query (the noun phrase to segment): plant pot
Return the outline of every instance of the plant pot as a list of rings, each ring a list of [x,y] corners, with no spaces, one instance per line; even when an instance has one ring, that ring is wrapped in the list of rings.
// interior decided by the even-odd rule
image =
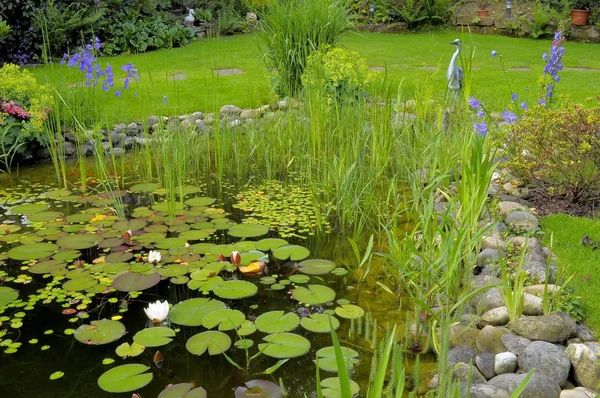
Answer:
[[[477,16],[480,17],[488,17],[489,15],[489,10],[478,10],[477,12]]]
[[[590,12],[589,10],[572,10],[570,11],[571,21],[572,25],[580,26],[584,26],[587,25],[588,19]]]

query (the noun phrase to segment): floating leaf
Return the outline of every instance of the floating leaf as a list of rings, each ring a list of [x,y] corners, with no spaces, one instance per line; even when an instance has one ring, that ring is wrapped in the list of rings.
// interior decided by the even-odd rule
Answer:
[[[171,342],[173,337],[175,337],[175,331],[170,328],[166,327],[154,327],[150,328],[147,328],[137,332],[133,337],[134,342],[147,347],[157,347],[165,345]]]
[[[283,245],[274,250],[273,249],[273,253],[274,257],[280,260],[285,260],[289,258],[292,261],[297,261],[302,260],[306,258],[310,255],[310,251],[306,248],[302,246],[296,245]]]
[[[312,314],[308,317],[301,318],[300,325],[304,328],[312,332],[319,333],[330,333],[330,325],[329,321],[331,320],[331,325],[335,331],[340,327],[340,323],[338,319],[332,316],[325,314]]]
[[[60,251],[51,257],[55,260],[66,261],[70,261],[78,258],[81,256],[81,252],[77,250],[67,250],[63,251]]]
[[[207,398],[207,393],[205,389],[201,387],[193,388],[195,386],[191,383],[180,383],[169,386],[159,394],[158,398]]]
[[[318,361],[314,360],[315,364],[319,363],[318,364],[319,368],[326,371],[333,372],[337,373],[338,371],[335,350],[334,346],[330,346],[319,349],[316,354]],[[350,370],[353,366],[359,362],[359,356],[358,352],[350,348],[346,347],[340,347],[344,361],[348,370]]]
[[[300,321],[299,316],[291,312],[284,314],[284,311],[280,310],[278,311],[272,311],[264,313],[257,317],[255,321],[255,324],[258,330],[262,332],[272,334],[292,331],[299,325]]]
[[[184,247],[187,242],[187,240],[183,238],[165,238],[161,240],[160,240],[155,243],[155,246],[159,249],[170,249],[178,247]]]
[[[126,272],[116,277],[113,281],[112,286],[116,289],[120,291],[126,292],[137,291],[142,291],[151,287],[157,284],[160,280],[160,275],[155,273],[156,274],[142,274],[135,272]]]
[[[9,304],[18,298],[19,294],[20,293],[16,290],[9,287],[4,286],[0,286],[0,308],[1,308]]]
[[[89,289],[97,285],[99,281],[90,276],[85,276],[87,277],[82,277],[74,279],[68,281],[63,284],[63,289],[66,291],[81,291]]]
[[[252,321],[246,320],[245,320],[237,331],[238,336],[246,336],[254,333],[257,329],[255,325]]]
[[[339,316],[346,319],[354,319],[362,317],[364,315],[364,311],[361,307],[351,304],[346,304],[339,307],[335,308],[335,313]]]
[[[310,277],[308,275],[296,274],[298,275],[293,275],[289,276],[289,280],[294,283],[299,284],[304,284],[309,282],[310,281]]]
[[[337,265],[333,262],[328,260],[318,259],[310,259],[301,262],[298,264],[300,272],[311,275],[321,275],[326,274],[332,271]]]
[[[126,364],[110,369],[101,375],[98,380],[99,387],[108,392],[116,393],[133,391],[142,388],[151,382],[153,378],[153,373],[143,373],[150,369],[149,366],[138,364]]]
[[[208,350],[209,355],[215,355],[220,354],[228,350],[231,346],[232,342],[230,337],[225,333],[217,331],[207,331],[195,335],[189,338],[186,344],[187,350],[193,354],[197,355],[201,355]]]
[[[130,345],[129,343],[125,342],[118,346],[115,350],[116,354],[122,358],[139,356],[145,349],[144,346],[135,342]]]
[[[333,377],[322,380],[320,384],[322,388],[323,397],[328,398],[346,398],[341,396],[341,392],[340,381],[338,377]],[[354,396],[359,393],[360,389],[358,384],[354,380],[349,380],[350,384],[351,396]]]
[[[281,333],[279,334],[274,334],[268,335],[263,338],[268,343],[260,343],[258,346],[259,350],[265,355],[280,359],[297,357],[306,354],[310,348],[310,341],[299,335],[291,333]]]
[[[146,193],[151,192],[160,187],[160,185],[155,183],[140,183],[134,185],[129,188],[130,191],[136,193]]]
[[[252,283],[247,281],[237,280],[230,281],[226,281],[214,287],[213,292],[218,296],[222,298],[229,299],[239,299],[253,296],[257,293],[258,287]]]
[[[7,256],[12,259],[17,260],[33,260],[51,256],[59,248],[56,244],[50,243],[34,243],[30,244],[18,246],[11,249],[7,252]]]
[[[38,213],[47,210],[49,207],[49,205],[45,203],[32,203],[26,204],[16,206],[11,208],[10,211],[15,214],[25,215]]]
[[[211,312],[226,308],[225,304],[221,301],[207,298],[193,298],[181,302],[172,307],[169,313],[169,319],[174,323],[186,326],[198,326],[202,325],[203,317]]]
[[[169,264],[169,265],[159,268],[157,272],[162,276],[169,277],[181,276],[184,275],[189,272],[189,268],[187,266],[178,264]]]
[[[146,220],[142,219],[132,219],[130,220],[126,220],[115,222],[112,226],[113,229],[120,232],[125,232],[129,230],[134,231],[143,229],[147,224]]]
[[[63,216],[63,214],[57,211],[45,211],[33,214],[32,214],[28,216],[28,220],[32,222],[47,222],[55,220]]]
[[[124,335],[126,330],[124,325],[120,322],[111,320],[103,319],[104,320],[92,321],[90,325],[86,324],[82,325],[74,331],[73,336],[79,341],[85,344],[94,345],[98,345],[107,344],[117,340]]]
[[[242,338],[242,339],[237,340],[234,344],[235,347],[239,349],[247,349],[251,348],[254,344],[254,341],[247,339]]]
[[[311,305],[315,305],[322,304],[333,301],[335,298],[335,291],[327,286],[319,285],[308,285],[305,287],[301,286],[296,288],[292,290],[292,298],[300,302]]]
[[[209,206],[214,203],[216,199],[208,197],[194,197],[196,198],[187,199],[184,203],[188,206],[192,207],[205,206]]]
[[[99,244],[102,239],[99,235],[85,234],[76,234],[74,235],[67,235],[60,238],[56,241],[57,245],[63,248],[70,249],[76,249],[78,250],[90,248]]]
[[[221,310],[214,311],[204,316],[202,320],[202,326],[208,329],[212,329],[218,325],[218,330],[222,331],[226,331],[235,329],[239,327],[245,320],[245,315],[241,311],[229,309],[223,309]]]
[[[109,365],[113,363],[114,363],[115,360],[111,358],[105,358],[102,360],[102,364],[105,365]]]
[[[228,231],[228,233],[230,236],[242,238],[255,237],[262,236],[268,233],[269,227],[265,225],[257,224],[238,224],[231,227]]]
[[[64,376],[64,372],[60,371],[55,371],[57,372],[52,373],[49,378],[51,380],[56,380],[63,377]]]
[[[245,383],[245,387],[243,386],[237,387],[234,392],[236,398],[282,398],[282,393],[281,389],[279,385],[273,382],[264,380],[251,380]]]
[[[272,251],[280,247],[289,244],[286,240],[278,238],[267,238],[259,241],[255,243],[256,249],[263,251]]]

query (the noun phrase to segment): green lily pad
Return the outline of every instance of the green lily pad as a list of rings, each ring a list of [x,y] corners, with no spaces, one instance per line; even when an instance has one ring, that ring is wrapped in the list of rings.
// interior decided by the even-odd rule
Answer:
[[[139,183],[129,187],[129,190],[134,193],[146,193],[151,192],[160,187],[160,185],[155,183]]]
[[[335,331],[339,328],[340,324],[339,320],[336,318],[327,314],[312,314],[308,317],[301,318],[300,325],[304,328],[312,332],[319,333],[330,333],[331,328],[329,323],[331,319],[331,325]]]
[[[102,237],[97,235],[87,234],[76,234],[72,235],[67,235],[60,238],[55,243],[62,248],[80,250],[90,248],[97,245],[102,241]]]
[[[106,248],[114,248],[120,246],[124,244],[124,239],[119,237],[113,237],[104,239],[100,242],[99,241],[98,247],[105,249]]]
[[[119,356],[123,358],[130,357],[136,357],[143,353],[146,347],[133,341],[131,345],[126,342],[120,345],[115,349],[115,353]]]
[[[16,290],[9,287],[4,286],[0,286],[0,308],[1,308],[9,304],[18,298],[19,294],[20,293]]]
[[[266,225],[256,224],[238,224],[233,226],[228,230],[228,234],[234,237],[245,238],[262,236],[267,234],[270,228]]]
[[[152,206],[152,209],[157,211],[164,212],[169,212],[170,208],[170,203],[168,202],[160,202]],[[176,213],[180,213],[183,209],[183,207],[180,202],[176,202],[172,204],[174,209],[175,209]]]
[[[188,206],[192,207],[205,206],[209,206],[214,203],[216,199],[208,197],[195,197],[197,198],[192,198],[188,199],[183,203]]]
[[[193,279],[188,282],[188,288],[192,290],[196,290],[204,292],[212,291],[217,285],[221,284],[224,280],[219,276],[215,276],[203,279],[197,280]],[[192,274],[196,274],[197,271]]]
[[[169,264],[169,265],[158,268],[158,273],[162,276],[168,277],[172,277],[181,276],[186,274],[189,272],[189,268],[187,266],[179,264]]]
[[[51,380],[56,380],[62,378],[64,376],[64,372],[62,371],[57,371],[53,373],[52,373],[49,378]]]
[[[69,196],[72,192],[66,189],[54,189],[44,193],[43,196],[48,198],[55,199],[60,199]]]
[[[291,312],[284,314],[284,311],[281,310],[277,311],[272,311],[264,313],[257,317],[255,321],[255,324],[258,330],[262,332],[272,334],[292,331],[299,325],[300,321],[299,316]]]
[[[60,248],[57,245],[52,243],[32,243],[34,244],[23,245],[15,247],[11,249],[7,252],[7,256],[12,259],[17,260],[33,260],[51,256],[55,252]]]
[[[170,328],[166,327],[153,327],[151,328],[147,328],[137,332],[133,337],[133,341],[143,346],[150,347],[157,347],[165,345],[171,342],[173,337],[176,335],[175,331]]]
[[[48,209],[49,205],[45,203],[31,203],[27,204],[23,204],[11,208],[10,211],[15,214],[26,215],[32,214],[39,213]]]
[[[304,284],[309,282],[310,281],[310,277],[308,275],[296,274],[297,275],[293,275],[289,276],[289,280],[294,283],[299,284]]]
[[[322,304],[333,301],[335,298],[335,291],[327,286],[319,285],[308,285],[305,287],[301,286],[296,288],[292,290],[292,298],[300,302],[311,305],[315,305]]]
[[[267,238],[259,241],[255,243],[256,249],[263,251],[272,251],[280,247],[289,244],[286,240],[278,238]]]
[[[54,260],[47,260],[38,263],[29,268],[28,271],[33,274],[51,274],[64,269],[68,265],[64,261]]]
[[[107,344],[117,340],[123,336],[126,331],[125,327],[121,322],[105,319],[101,320],[93,321],[89,324],[85,324],[76,329],[73,334],[76,339],[84,344],[93,345],[98,345]]]
[[[228,299],[240,299],[250,297],[256,294],[258,290],[258,287],[252,283],[247,281],[237,280],[233,280],[229,281],[226,281],[214,287],[213,291],[218,297]]]
[[[169,313],[169,319],[174,323],[186,326],[201,326],[204,316],[214,311],[225,309],[226,305],[222,301],[206,298],[193,298],[181,302],[172,307]]]
[[[70,280],[64,283],[62,287],[66,291],[83,291],[92,288],[98,284],[98,280],[90,276],[85,276],[87,277],[82,277]]]
[[[252,321],[248,320],[245,320],[240,326],[238,330],[237,331],[237,335],[240,336],[247,336],[253,334],[257,329],[255,325]]]
[[[338,377],[330,377],[332,378],[327,378],[321,381],[322,393],[324,398],[344,398],[341,393],[340,381]],[[354,396],[359,393],[360,389],[358,384],[354,381],[350,379],[350,384],[351,396]]]
[[[155,243],[155,246],[159,249],[170,249],[178,247],[184,247],[187,242],[187,240],[183,238],[165,238],[161,240],[160,240]]]
[[[116,289],[123,292],[140,291],[147,289],[156,285],[160,280],[160,275],[156,273],[152,274],[143,274],[135,272],[127,272],[117,276],[113,281],[112,286]]]
[[[78,213],[76,214],[72,214],[66,217],[66,220],[71,223],[85,223],[90,221],[94,218],[94,214],[84,213]]]
[[[47,222],[55,220],[63,216],[63,214],[57,211],[45,211],[33,214],[32,214],[28,216],[29,221],[34,222]]]
[[[326,274],[332,271],[337,265],[333,262],[328,260],[320,259],[310,259],[298,263],[299,271],[305,274],[312,275],[321,275]]]
[[[147,224],[146,220],[140,219],[132,219],[130,220],[126,220],[115,222],[112,226],[113,229],[120,232],[124,232],[129,230],[134,231],[143,229]]]
[[[234,392],[234,398],[281,398],[282,394],[281,387],[277,384],[273,382],[265,380],[251,380],[246,382],[244,386],[237,387]]]
[[[208,329],[212,329],[218,325],[218,330],[222,331],[226,331],[235,329],[239,327],[245,320],[245,315],[241,311],[229,309],[222,309],[210,313],[203,317],[202,322],[202,326]]]
[[[247,349],[251,348],[254,344],[254,341],[247,339],[243,338],[238,340],[234,343],[234,346],[239,349]]]
[[[190,337],[186,343],[186,349],[191,353],[197,355],[201,355],[208,351],[209,355],[215,355],[220,354],[228,350],[232,344],[231,338],[225,333],[218,331],[206,331]]]
[[[310,341],[299,335],[291,333],[280,333],[278,334],[274,334],[268,335],[263,338],[267,343],[260,343],[258,346],[259,350],[264,354],[268,356],[280,359],[297,357],[306,354],[310,349]]]
[[[318,359],[318,365],[320,369],[331,372],[337,373],[338,371],[335,353],[335,348],[332,346],[322,348],[317,351],[316,355]],[[346,347],[340,347],[344,361],[348,370],[350,370],[353,366],[359,362],[359,356],[358,352],[350,348]],[[317,360],[314,360],[315,364],[317,364]]]
[[[364,315],[364,311],[361,307],[351,304],[346,304],[339,307],[335,308],[335,313],[339,316],[346,319],[356,319],[361,317]]]
[[[148,384],[153,380],[153,373],[143,373],[150,369],[150,367],[142,364],[126,364],[110,369],[101,375],[98,380],[99,387],[105,391],[113,393],[117,393],[128,392],[140,389]]]
[[[331,271],[332,276],[333,275],[339,276],[343,276],[347,274],[348,274],[348,270],[346,268],[340,267],[338,267]]]
[[[158,398],[207,398],[207,393],[204,388],[200,387],[192,388],[195,386],[191,383],[178,383],[180,384],[175,384],[168,387],[159,394]]]
[[[273,251],[273,256],[280,260],[285,260],[289,258],[292,261],[298,261],[302,260],[306,258],[310,255],[310,251],[306,248],[302,246],[296,245],[283,245],[274,250]]]
[[[105,258],[106,263],[119,263],[126,262],[132,259],[134,255],[130,252],[126,251],[124,252],[117,252],[108,254]]]
[[[166,238],[165,234],[161,232],[149,232],[139,236],[135,236],[135,240],[140,243],[145,245],[147,244],[151,244],[162,240]]]
[[[51,257],[55,260],[66,261],[70,261],[78,258],[81,256],[81,252],[77,250],[63,250],[65,251],[60,251]]]

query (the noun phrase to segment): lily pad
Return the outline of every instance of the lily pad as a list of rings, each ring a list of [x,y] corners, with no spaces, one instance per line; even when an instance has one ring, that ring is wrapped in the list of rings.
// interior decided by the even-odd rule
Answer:
[[[85,223],[90,221],[94,218],[94,214],[84,213],[78,213],[76,214],[72,214],[66,217],[66,220],[71,223]]]
[[[130,191],[136,193],[146,193],[151,192],[160,187],[160,185],[155,183],[140,183],[134,185],[130,187],[129,188]]]
[[[98,284],[98,280],[90,276],[82,277],[70,280],[64,283],[62,287],[66,291],[83,291],[92,288]]]
[[[321,275],[326,274],[332,271],[336,267],[335,263],[329,260],[319,259],[310,259],[298,263],[299,271],[309,275]]]
[[[184,275],[189,272],[189,268],[187,266],[179,264],[169,264],[169,265],[159,268],[157,272],[162,276],[169,277],[173,277],[180,276]]]
[[[237,331],[237,335],[240,336],[247,336],[253,334],[257,329],[255,325],[252,321],[248,320],[245,320]]]
[[[108,254],[105,258],[106,263],[119,263],[126,262],[132,259],[134,255],[130,252],[124,251],[126,252],[116,252]]]
[[[232,344],[231,338],[225,333],[218,331],[206,331],[190,337],[186,343],[186,349],[193,354],[197,355],[201,355],[208,351],[209,355],[215,355],[220,354],[228,350]]]
[[[143,353],[146,347],[133,341],[131,345],[126,342],[120,345],[115,349],[115,353],[119,356],[123,358],[130,357],[136,357]]]
[[[152,274],[143,274],[135,272],[127,272],[117,276],[112,282],[112,286],[116,289],[123,292],[140,291],[147,289],[156,285],[160,280],[160,275],[156,273]]]
[[[70,249],[74,249],[78,250],[90,248],[97,245],[101,240],[102,242],[102,237],[97,235],[87,234],[77,234],[73,235],[67,235],[60,238],[56,241],[57,245],[63,248]]]
[[[214,311],[225,309],[226,305],[222,301],[206,298],[193,298],[181,302],[172,307],[169,313],[169,319],[174,323],[186,326],[201,326],[204,316]]]
[[[63,250],[65,251],[60,251],[52,256],[53,260],[70,261],[80,257],[81,256],[81,252],[77,250]]]
[[[9,304],[18,298],[19,294],[20,293],[16,290],[9,287],[4,286],[0,286],[0,308],[1,308]]]
[[[205,206],[209,206],[214,203],[216,199],[208,197],[194,197],[196,198],[187,199],[184,203],[188,206],[192,207]]]
[[[34,222],[47,222],[55,220],[63,216],[63,214],[57,211],[45,211],[33,214],[32,214],[28,216],[29,221]]]
[[[281,389],[279,385],[273,382],[264,380],[251,380],[246,382],[244,386],[237,387],[234,392],[234,398],[282,398],[282,393]]]
[[[223,282],[213,288],[213,291],[218,297],[228,299],[240,299],[250,297],[256,294],[258,290],[258,287],[252,283],[247,281],[237,280],[232,280]]]
[[[235,329],[239,327],[245,320],[245,315],[241,311],[229,309],[222,309],[210,313],[203,317],[202,322],[202,326],[208,329],[212,329],[218,325],[218,330],[222,331],[226,331]]]
[[[70,191],[66,189],[54,189],[44,193],[43,196],[48,198],[55,199],[59,199],[71,195],[71,191]]]
[[[322,393],[324,398],[345,398],[347,397],[342,397],[341,392],[340,381],[338,377],[331,377],[321,381]],[[350,379],[350,384],[351,396],[354,396],[359,393],[360,389],[358,384],[354,381]]]
[[[331,321],[331,325],[335,331],[339,328],[340,324],[339,320],[336,318],[327,314],[312,314],[308,317],[302,318],[300,322],[300,325],[307,330],[317,333],[330,333],[330,319]]]
[[[98,345],[107,344],[117,340],[124,335],[126,330],[124,325],[120,322],[111,320],[103,319],[104,320],[93,321],[89,324],[85,324],[76,329],[73,334],[76,339],[84,344],[93,345]]]
[[[184,247],[187,242],[187,240],[183,238],[165,238],[161,240],[160,240],[155,243],[155,246],[159,249],[170,249],[178,247]]]
[[[310,281],[310,277],[308,275],[296,274],[298,275],[293,275],[289,276],[289,280],[294,283],[299,284],[304,284],[309,282]]]
[[[192,290],[196,290],[204,292],[212,291],[215,287],[223,282],[223,278],[219,276],[214,276],[208,278],[196,280],[194,279],[188,282],[188,288]],[[191,275],[195,275],[198,270]]]
[[[147,224],[146,220],[140,219],[132,219],[130,220],[125,220],[116,222],[112,226],[113,229],[120,232],[124,232],[129,230],[134,231],[143,229]]]
[[[306,258],[310,255],[310,250],[302,246],[296,245],[283,245],[274,250],[273,251],[273,256],[280,260],[287,260],[288,258],[292,261],[298,261],[302,260]]]
[[[316,355],[318,359],[318,364],[319,368],[326,371],[333,372],[337,373],[338,371],[335,353],[335,348],[332,346],[322,348],[317,351]],[[359,356],[358,352],[350,348],[346,347],[340,347],[347,369],[349,369],[359,362]],[[315,364],[317,363],[317,360],[314,360]]]
[[[238,340],[234,343],[234,346],[239,349],[247,349],[251,348],[254,344],[254,341],[247,339],[243,338]]]
[[[99,387],[105,391],[115,393],[127,392],[137,390],[145,386],[151,382],[153,378],[153,373],[143,373],[150,369],[150,367],[142,364],[126,364],[110,369],[101,375],[98,380]]]
[[[313,305],[323,304],[329,302],[333,301],[335,298],[335,291],[327,286],[319,285],[308,285],[305,287],[301,286],[296,288],[292,290],[292,298],[302,303]]]
[[[356,319],[362,317],[364,314],[364,310],[360,307],[356,305],[350,304],[346,304],[339,307],[335,308],[335,313],[339,316],[346,319]]]
[[[267,225],[255,224],[238,224],[231,227],[228,231],[228,233],[230,236],[242,238],[255,237],[266,235],[270,229]]]
[[[255,324],[258,330],[262,332],[272,334],[292,331],[299,325],[300,321],[299,316],[291,312],[284,314],[284,311],[280,310],[278,311],[272,311],[264,313],[257,317],[255,321]]]
[[[51,274],[64,269],[68,265],[64,261],[54,260],[47,260],[38,263],[29,268],[28,271],[33,274]]]
[[[25,215],[39,213],[48,209],[49,205],[45,203],[30,203],[28,204],[24,204],[16,206],[11,208],[10,211],[15,214]]]
[[[259,350],[264,354],[268,356],[280,359],[297,357],[306,354],[310,349],[310,341],[299,335],[291,333],[280,333],[278,334],[274,334],[268,335],[263,338],[267,343],[260,343],[258,346]]]
[[[7,252],[7,256],[12,259],[17,260],[31,260],[38,259],[51,256],[51,255],[60,248],[56,244],[50,243],[32,243],[34,244],[23,245],[15,247],[11,249]]]
[[[165,345],[171,342],[173,337],[175,337],[176,333],[173,329],[166,327],[153,327],[140,330],[133,337],[133,341],[141,345],[148,347],[157,347]]]
[[[200,387],[192,388],[195,386],[191,383],[178,383],[180,384],[175,384],[168,387],[159,394],[158,398],[207,398],[207,393],[204,388]]]
[[[256,249],[263,251],[272,251],[284,245],[287,245],[288,243],[286,240],[278,238],[268,238],[258,241],[255,245]]]

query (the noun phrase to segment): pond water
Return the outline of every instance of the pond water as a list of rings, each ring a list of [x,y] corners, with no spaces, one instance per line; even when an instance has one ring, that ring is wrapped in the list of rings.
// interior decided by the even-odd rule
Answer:
[[[397,299],[368,281],[359,289],[345,266],[353,264],[346,238],[335,233],[281,238],[276,227],[244,223],[249,213],[232,207],[236,192],[219,193],[220,200],[210,199],[214,192],[206,192],[205,184],[186,185],[185,205],[170,216],[160,187],[131,180],[127,190],[109,193],[92,190],[82,196],[75,183],[66,190],[57,189],[51,165],[34,165],[19,170],[19,182],[0,180],[0,356],[0,396],[5,397],[131,397],[134,392],[145,398],[158,396],[168,384],[189,383],[205,389],[209,397],[234,397],[234,390],[253,378],[281,383],[291,397],[315,397],[316,381],[314,358],[318,349],[332,345],[330,333],[322,327],[330,314],[342,345],[356,351],[359,359],[350,372],[364,397],[374,354],[395,323],[404,326],[408,315],[398,309]],[[114,350],[123,343],[134,344],[139,332],[157,327],[176,331],[168,344],[147,347],[137,356],[122,358]],[[97,382],[104,373],[125,364],[139,364],[152,379],[148,384],[135,376],[111,384],[122,393],[106,392]],[[172,306],[169,319],[158,325],[150,323],[143,309],[156,300],[167,300]],[[232,251],[241,251],[241,265],[260,270],[258,274],[240,272],[233,263]],[[422,358],[422,381],[434,371],[433,355]],[[202,335],[195,340],[207,341],[209,351],[195,356],[191,336]],[[119,218],[112,209],[121,203],[128,219]],[[161,253],[160,261],[147,262],[150,250]],[[414,362],[407,354],[405,361],[409,375]],[[234,345],[250,341],[254,344],[245,350]],[[321,370],[321,379],[337,375],[333,372]],[[108,323],[119,331],[103,330]],[[223,354],[219,352],[223,345],[232,344]],[[263,373],[279,363],[280,367],[272,372]],[[157,350],[163,357],[157,367]],[[105,319],[103,326],[91,322]],[[397,339],[405,335],[401,327]]]

